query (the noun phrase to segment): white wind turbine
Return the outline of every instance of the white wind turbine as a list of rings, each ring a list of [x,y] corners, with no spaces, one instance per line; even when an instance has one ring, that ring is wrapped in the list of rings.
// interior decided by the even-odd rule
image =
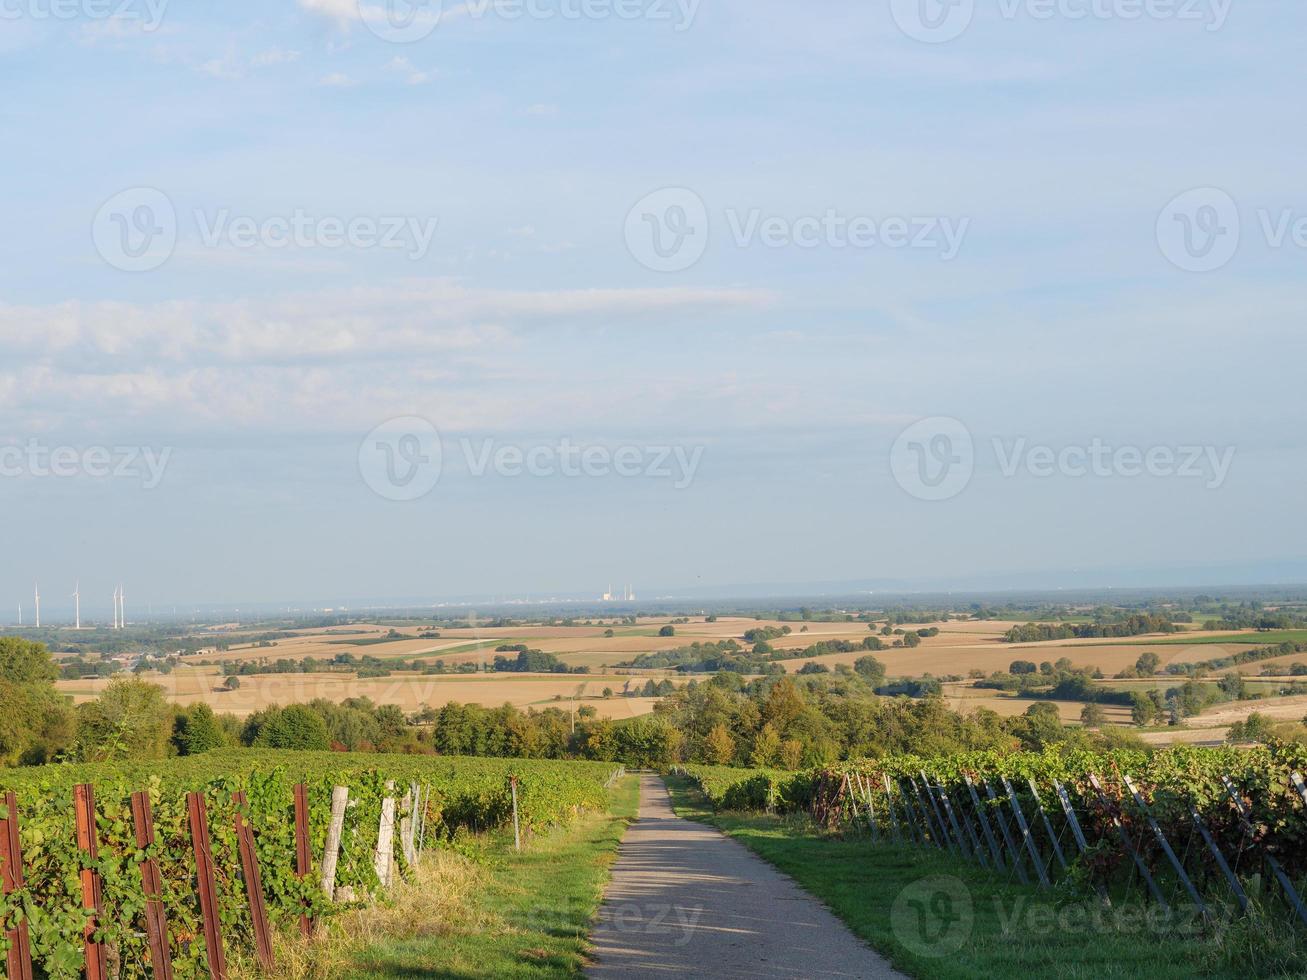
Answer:
[[[41,625],[40,620],[40,601],[39,584],[34,585],[35,599],[35,624],[38,629]]]
[[[75,603],[75,630],[80,630],[80,582],[75,583],[75,589],[73,596]]]

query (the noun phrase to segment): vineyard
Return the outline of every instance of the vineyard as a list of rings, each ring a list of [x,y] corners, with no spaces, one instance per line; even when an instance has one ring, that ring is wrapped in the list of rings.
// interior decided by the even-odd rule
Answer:
[[[977,753],[927,759],[909,756],[857,761],[799,773],[692,765],[683,769],[717,809],[808,813],[826,831],[867,834],[886,845],[934,848],[981,865],[1006,879],[1043,888],[1094,894],[1105,906],[1142,898],[1169,912],[1183,910],[1204,921],[1256,909],[1307,926],[1307,908],[1302,897],[1307,878],[1307,752],[1299,745],[1252,750],[1181,748],[1158,752]]]
[[[274,956],[269,936],[282,927],[311,929],[314,921],[375,897],[423,851],[463,830],[484,831],[515,823],[527,835],[606,804],[606,787],[618,770],[613,764],[356,754],[239,751],[218,752],[153,764],[52,766],[0,771],[0,856],[4,886],[0,901],[0,946],[11,978],[52,977],[204,977],[224,972],[224,948],[254,950],[264,962]]]

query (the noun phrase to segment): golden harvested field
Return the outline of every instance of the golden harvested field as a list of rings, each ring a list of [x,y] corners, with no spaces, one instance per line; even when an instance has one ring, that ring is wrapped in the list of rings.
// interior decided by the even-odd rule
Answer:
[[[1277,722],[1300,721],[1307,717],[1307,696],[1299,695],[1217,705],[1199,716],[1187,719],[1183,728],[1157,732],[1144,733],[1142,737],[1151,744],[1191,743],[1196,742],[1220,742],[1226,737],[1230,725],[1237,721],[1244,721],[1254,712],[1265,716]]]
[[[753,628],[790,626],[791,634],[770,641],[775,648],[795,651],[824,640],[860,641],[871,634],[865,623],[792,623],[731,616],[710,624],[697,618],[686,624],[676,624],[674,637],[655,635],[667,619],[644,619],[637,625],[466,627],[442,630],[440,638],[418,637],[414,626],[396,630],[406,638],[383,643],[346,644],[341,641],[382,637],[389,628],[373,624],[304,631],[271,647],[239,646],[204,659],[230,661],[317,658],[328,659],[344,652],[383,659],[441,659],[451,664],[488,662],[495,655],[494,646],[520,644],[552,653],[570,665],[604,669],[646,653],[672,649],[695,642],[710,642],[733,638],[743,645],[743,634]],[[1254,644],[1187,644],[1153,645],[1137,640],[1074,639],[1014,645],[1002,642],[1001,635],[1016,623],[1009,621],[952,621],[942,624],[903,624],[903,630],[937,626],[941,632],[913,649],[887,649],[876,653],[891,677],[966,675],[972,670],[1005,671],[1013,660],[1052,661],[1066,656],[1076,667],[1096,667],[1109,677],[1134,663],[1144,651],[1159,655],[1162,669],[1174,662],[1206,660],[1253,648]],[[814,658],[825,665],[850,664],[865,653],[860,651]],[[1280,658],[1286,665],[1307,659],[1307,654]],[[798,670],[800,661],[783,661],[786,671]],[[1245,665],[1241,670],[1256,673],[1257,665]],[[881,637],[890,644],[895,637]]]
[[[381,659],[439,659],[444,651],[464,649],[473,641],[461,639],[433,638],[419,638],[396,640],[391,642],[356,645],[343,643],[346,638],[325,638],[320,634],[276,641],[276,645],[267,647],[235,646],[224,652],[205,655],[202,659],[224,662],[237,662],[284,659],[300,660],[306,657],[329,660],[342,653],[350,653],[357,657],[372,656]],[[484,649],[489,650],[504,641],[486,639]],[[450,662],[459,662],[457,654],[450,654]],[[476,659],[474,655],[464,659]]]
[[[438,708],[451,701],[494,707],[508,703],[521,708],[531,707],[567,706],[574,692],[583,684],[586,690],[577,703],[595,707],[602,717],[622,718],[651,712],[656,698],[601,698],[605,686],[620,694],[625,683],[642,684],[645,679],[614,675],[563,675],[493,674],[433,676],[392,675],[386,678],[361,679],[341,673],[242,676],[240,689],[228,692],[219,689],[223,680],[216,668],[182,667],[165,676],[147,672],[142,678],[163,687],[170,701],[183,706],[207,702],[217,711],[244,716],[270,705],[305,702],[318,698],[339,702],[352,697],[367,697],[379,704],[396,704],[407,712],[416,712],[426,705]],[[58,681],[59,691],[72,695],[76,704],[97,697],[108,680]]]
[[[1022,715],[1034,704],[1051,704],[1056,706],[1064,723],[1078,723],[1084,706],[1082,702],[1058,701],[1039,701],[1007,695],[1001,692],[974,688],[961,684],[945,684],[944,697],[949,707],[966,715],[979,708],[986,708],[1006,717]],[[1104,710],[1109,724],[1130,724],[1130,710],[1121,707],[1105,705]]]

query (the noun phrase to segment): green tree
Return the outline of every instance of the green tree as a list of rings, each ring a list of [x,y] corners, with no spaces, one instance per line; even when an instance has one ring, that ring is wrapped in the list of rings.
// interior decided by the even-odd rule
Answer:
[[[1144,692],[1136,691],[1131,693],[1132,704],[1131,709],[1131,715],[1133,723],[1140,727],[1145,727],[1157,719],[1157,704]]]
[[[797,739],[787,739],[781,742],[780,751],[780,763],[784,768],[792,770],[799,768],[804,758],[804,743]]]
[[[77,710],[77,746],[80,757],[87,761],[110,761],[130,759],[159,759],[167,757],[173,731],[174,713],[165,699],[163,688],[137,678],[117,677],[111,681],[98,699],[80,705]]]
[[[208,704],[196,704],[177,714],[174,722],[173,743],[179,755],[195,755],[228,745],[228,735]]]
[[[1092,728],[1100,728],[1106,723],[1106,714],[1101,705],[1091,702],[1084,705],[1081,711],[1080,720],[1085,727]]]
[[[1156,653],[1149,651],[1140,655],[1136,662],[1135,666],[1140,675],[1145,676],[1150,676],[1154,675],[1160,662],[1160,658]]]
[[[661,637],[671,637],[675,635],[675,627],[670,625],[664,625],[659,631],[658,635]]]
[[[21,638],[9,636],[0,638],[0,678],[19,685],[52,683],[58,678],[59,672],[50,655],[46,645]]]
[[[762,768],[775,766],[780,756],[781,746],[781,738],[774,725],[768,721],[761,729],[755,739],[750,756],[750,764],[755,767]]]
[[[719,723],[714,726],[705,739],[705,752],[708,762],[719,765],[727,765],[733,760],[735,752],[735,741],[725,724]]]
[[[873,687],[880,687],[884,683],[886,676],[886,669],[883,663],[873,656],[868,655],[859,658],[853,662],[853,670]]]
[[[283,709],[276,708],[270,709],[271,714],[265,718],[252,742],[255,747],[322,751],[331,749],[330,733],[322,717],[306,705],[291,705]]]

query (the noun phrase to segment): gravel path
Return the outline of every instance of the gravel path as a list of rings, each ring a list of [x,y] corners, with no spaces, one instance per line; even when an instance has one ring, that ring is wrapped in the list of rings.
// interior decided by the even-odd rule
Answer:
[[[586,976],[602,979],[666,977],[673,974],[710,977],[796,977],[893,978],[902,976],[852,934],[832,913],[774,868],[713,828],[676,817],[661,778],[642,774],[639,819],[626,832],[594,933],[595,959]]]

